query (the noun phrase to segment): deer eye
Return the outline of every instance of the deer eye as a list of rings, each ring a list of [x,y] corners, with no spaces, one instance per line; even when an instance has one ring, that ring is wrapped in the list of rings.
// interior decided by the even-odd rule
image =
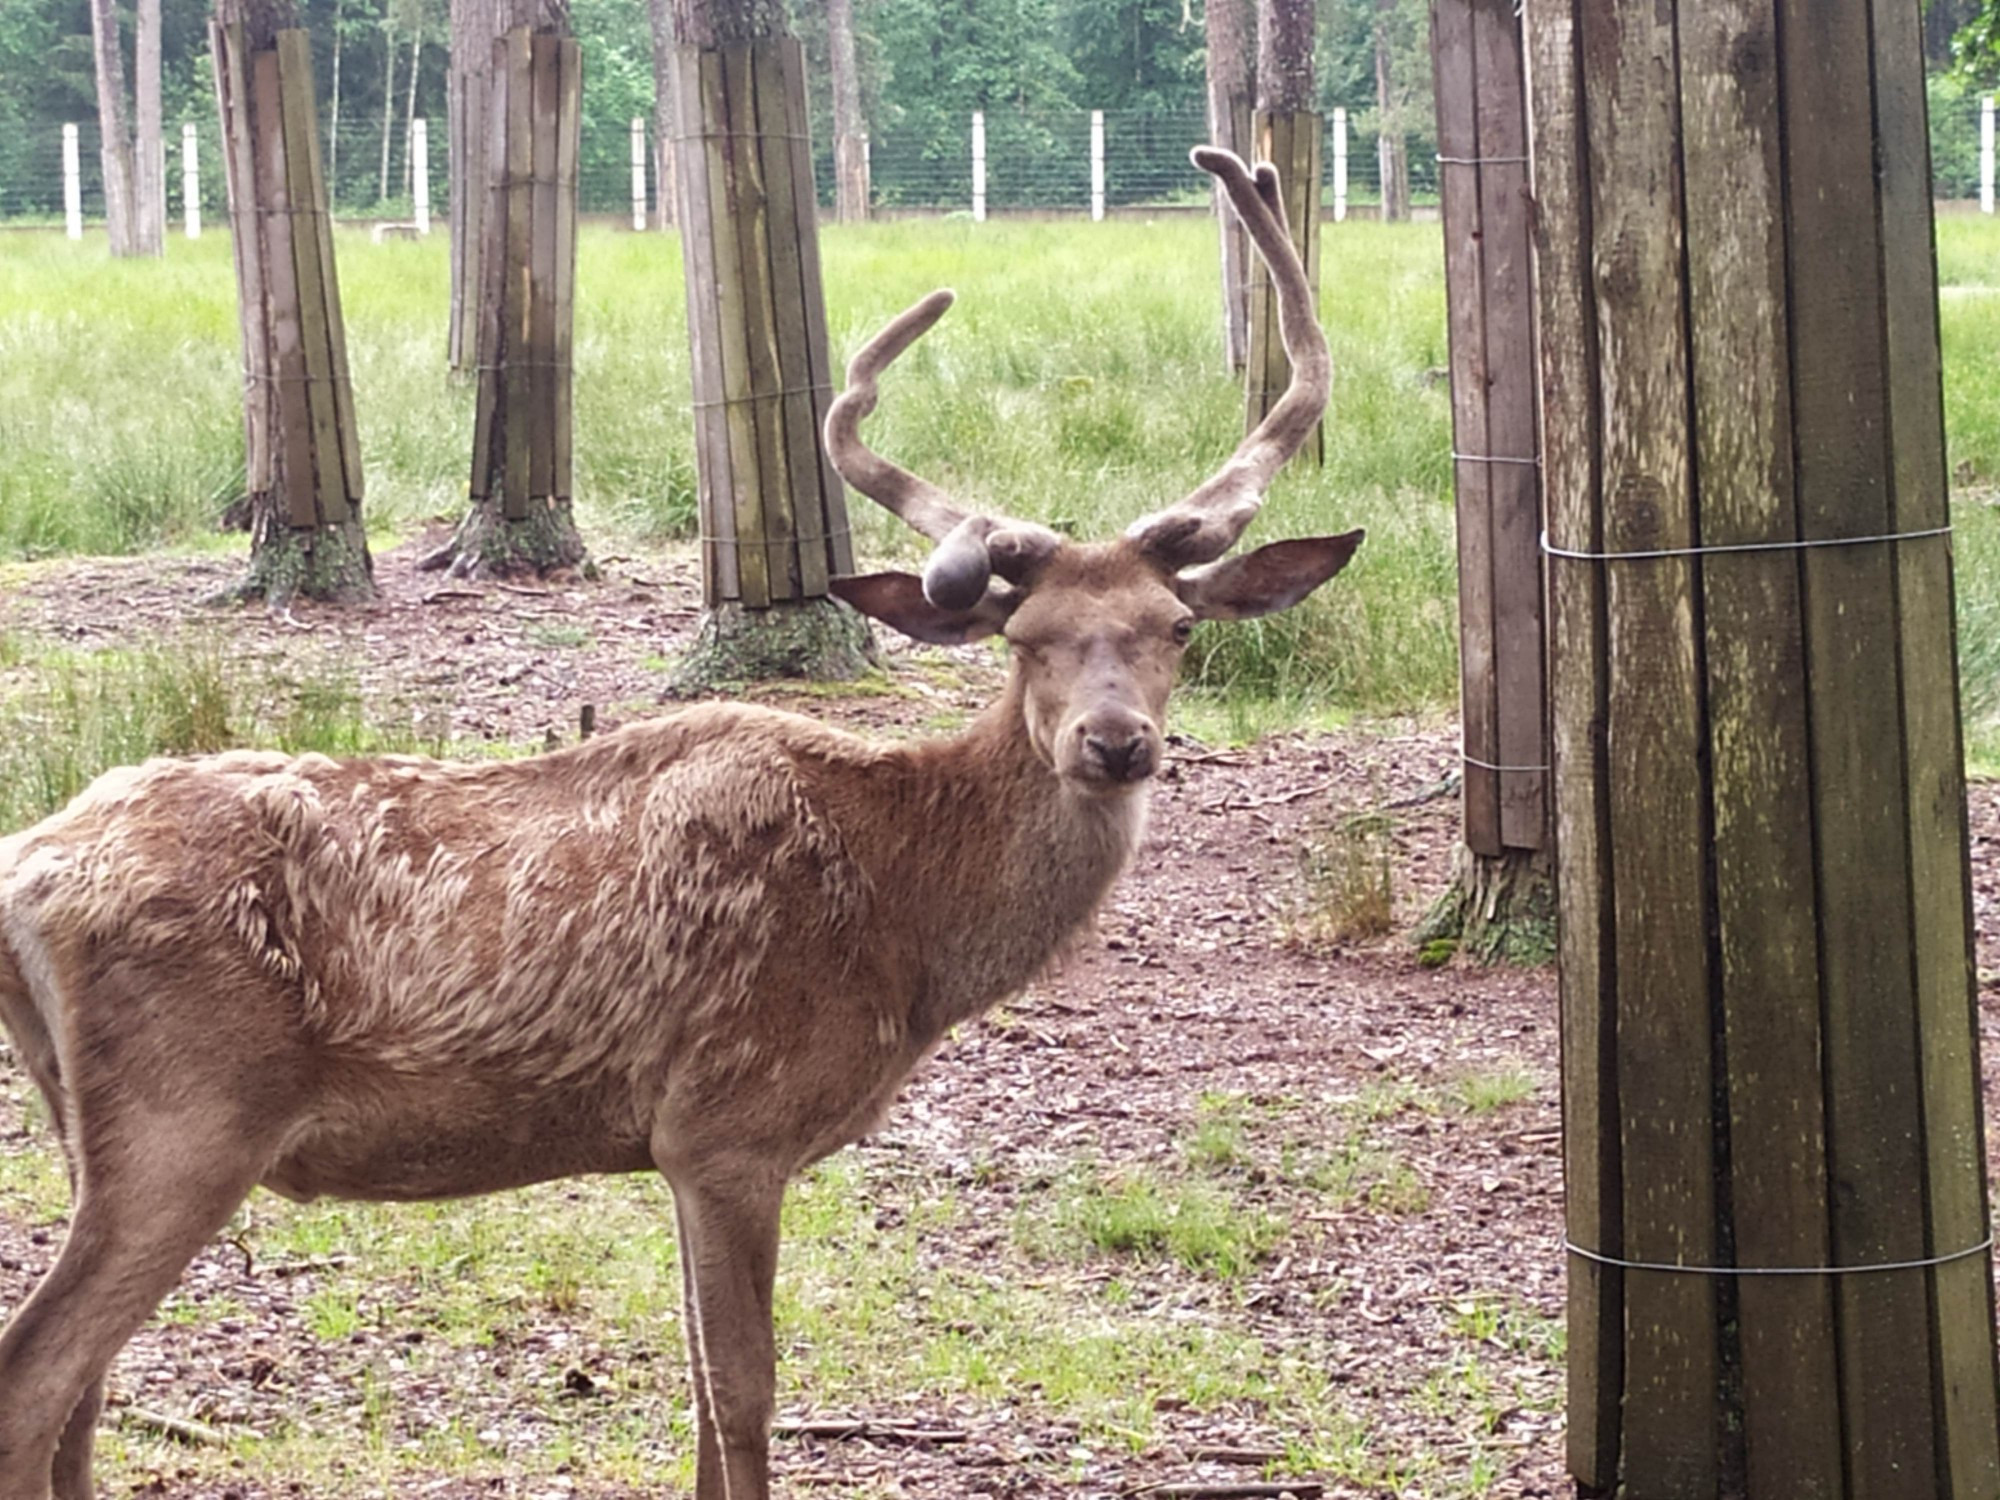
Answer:
[[[1189,615],[1177,619],[1172,626],[1172,637],[1177,644],[1184,645],[1188,643],[1192,636],[1196,622],[1193,616]]]

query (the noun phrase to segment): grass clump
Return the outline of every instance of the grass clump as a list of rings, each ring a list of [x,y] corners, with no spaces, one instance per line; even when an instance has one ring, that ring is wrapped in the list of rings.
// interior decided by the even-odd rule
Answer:
[[[45,646],[15,635],[0,666],[0,832],[28,824],[63,806],[106,770],[160,756],[188,756],[235,748],[261,748],[342,755],[405,751],[439,753],[445,748],[441,717],[419,711],[404,726],[383,725],[381,710],[365,703],[354,681],[336,666],[302,672],[229,655],[219,637],[195,636],[143,648],[87,652]]]
[[[1297,850],[1302,893],[1286,925],[1291,939],[1307,946],[1366,940],[1386,935],[1393,928],[1395,903],[1393,819],[1382,813],[1361,813],[1340,818],[1331,830],[1306,840]]]
[[[1246,1273],[1268,1255],[1285,1233],[1285,1222],[1264,1210],[1235,1202],[1214,1183],[1169,1178],[1147,1170],[1113,1177],[1085,1169],[1058,1185],[1053,1204],[1037,1205],[1031,1218],[1023,1219],[1018,1236],[1031,1253],[1054,1257],[1099,1253],[1175,1261],[1185,1268],[1227,1280]]]

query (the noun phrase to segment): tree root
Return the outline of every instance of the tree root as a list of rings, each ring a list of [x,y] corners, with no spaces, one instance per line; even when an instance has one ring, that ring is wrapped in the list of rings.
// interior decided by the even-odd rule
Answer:
[[[1451,886],[1435,900],[1411,936],[1429,962],[1443,962],[1453,951],[1465,953],[1480,963],[1534,966],[1551,961],[1555,953],[1555,895],[1547,854],[1537,851],[1509,850],[1496,858],[1480,856],[1461,844],[1456,849]]]

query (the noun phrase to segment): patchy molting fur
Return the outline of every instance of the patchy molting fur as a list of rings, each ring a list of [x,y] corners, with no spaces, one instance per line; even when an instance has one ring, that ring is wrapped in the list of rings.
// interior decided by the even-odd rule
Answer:
[[[253,1122],[269,1154],[260,1180],[288,1196],[423,1197],[481,1191],[579,1171],[644,1169],[662,1109],[681,1099],[745,1137],[797,1142],[793,1169],[867,1131],[911,1068],[952,1025],[1024,986],[1090,917],[1141,836],[1144,790],[1087,791],[1062,782],[1025,742],[1012,694],[957,740],[885,748],[792,715],[737,705],[701,706],[532,761],[453,764],[401,757],[353,761],[241,752],[111,773],[56,817],[0,844],[0,1009],[25,1045],[40,1084],[88,1071],[94,1034],[154,1022],[184,1035],[231,1022],[216,997],[237,991],[287,1046],[253,1066],[300,1079],[279,1118]],[[77,1015],[95,954],[107,950],[196,972],[148,994],[143,1016]]]

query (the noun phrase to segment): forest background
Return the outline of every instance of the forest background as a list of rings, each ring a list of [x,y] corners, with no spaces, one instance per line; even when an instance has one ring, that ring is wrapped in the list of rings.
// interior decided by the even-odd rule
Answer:
[[[1201,9],[1191,0],[855,0],[854,19],[863,110],[874,149],[873,189],[877,205],[962,206],[969,193],[968,116],[987,111],[993,203],[1081,207],[1087,192],[1087,112],[1100,109],[1109,117],[1111,202],[1203,196],[1183,165],[1187,141],[1203,133],[1205,56]],[[410,195],[409,121],[432,119],[432,197],[443,201],[447,0],[298,0],[312,39],[336,208],[348,214],[406,217]],[[0,220],[53,220],[62,212],[59,124],[81,124],[87,212],[97,167],[91,0],[8,0],[0,9]],[[1434,139],[1426,0],[1320,0],[1317,85],[1323,111],[1344,108],[1355,137],[1351,161],[1357,202],[1373,197],[1379,134],[1404,136],[1416,201],[1434,197]],[[654,118],[654,77],[647,0],[572,0],[572,19],[587,61],[581,180],[585,211],[614,212],[629,205],[629,121]],[[1941,197],[1970,197],[1976,190],[1979,95],[2000,80],[2000,0],[1931,0],[1923,28],[1931,77],[1934,165]],[[210,139],[215,112],[207,39],[209,6],[199,0],[163,0],[161,40],[166,151],[173,156],[185,121]],[[827,5],[794,0],[794,25],[808,51],[822,192],[832,195]],[[133,76],[131,7],[95,0],[118,11],[126,78]],[[221,173],[211,170],[201,190],[206,210],[222,208]],[[170,201],[179,209],[178,160],[169,169]]]

